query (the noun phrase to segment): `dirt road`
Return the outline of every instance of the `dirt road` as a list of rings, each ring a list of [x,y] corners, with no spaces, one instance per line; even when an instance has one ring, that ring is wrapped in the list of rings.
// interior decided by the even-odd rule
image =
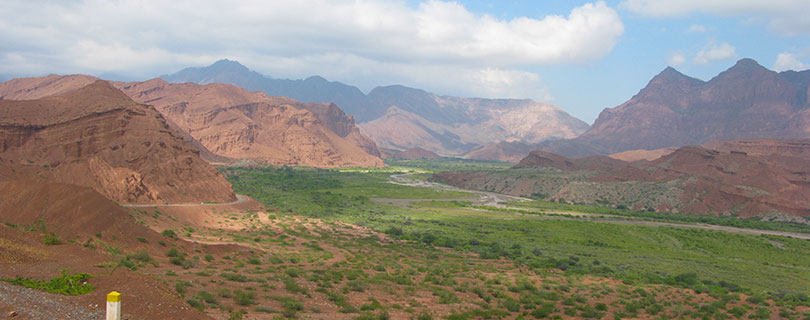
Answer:
[[[226,203],[178,203],[170,204],[166,203],[162,204],[123,204],[120,206],[131,208],[154,207],[183,207],[206,206],[214,206],[233,205],[242,203],[246,201],[247,197],[243,195],[237,194],[236,195],[237,200],[232,202]]]
[[[391,178],[395,180],[390,183],[407,186],[431,188],[447,191],[454,191],[475,194],[479,196],[478,200],[466,199],[458,199],[464,201],[470,201],[477,205],[482,205],[500,208],[506,208],[506,206],[501,203],[508,202],[528,202],[533,201],[532,199],[476,190],[463,189],[443,184],[427,181],[408,178],[407,176],[412,174],[397,174],[391,175]],[[429,200],[431,199],[410,199],[416,201]]]
[[[487,212],[510,216],[519,216],[539,219],[588,221],[606,223],[625,224],[664,227],[686,228],[741,233],[757,235],[768,235],[783,236],[810,240],[810,234],[804,233],[742,228],[725,226],[695,223],[684,223],[628,219],[622,216],[559,211],[549,212],[538,211],[538,213],[546,213],[536,215],[494,211]],[[480,196],[479,200],[463,199],[386,199],[376,198],[372,201],[403,207],[410,205],[414,202],[434,200],[447,201],[457,200],[473,202],[473,204],[499,208],[525,210],[532,210],[528,208],[504,206],[504,202],[523,202],[534,201],[531,199],[475,190],[464,189],[438,183],[413,179],[406,177],[410,174],[396,174],[391,176],[391,183],[408,186],[440,189],[442,190],[472,193]],[[485,209],[475,209],[485,211]]]

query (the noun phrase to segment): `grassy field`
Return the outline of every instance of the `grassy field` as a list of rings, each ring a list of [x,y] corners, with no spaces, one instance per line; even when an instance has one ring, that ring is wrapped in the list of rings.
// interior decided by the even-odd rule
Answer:
[[[415,159],[411,160],[399,159],[385,159],[387,165],[392,167],[416,169],[429,172],[454,171],[482,171],[503,170],[513,167],[514,163],[507,162],[479,160],[450,158],[443,158],[439,159]]]
[[[368,227],[396,238],[473,253],[492,259],[504,258],[537,272],[554,268],[573,274],[608,276],[631,283],[668,284],[691,288],[701,292],[740,291],[750,295],[774,297],[785,303],[796,304],[806,303],[810,279],[810,242],[786,237],[768,236],[754,236],[714,231],[601,223],[597,222],[548,220],[486,212],[477,209],[421,207],[401,208],[373,203],[368,197],[438,199],[443,198],[459,198],[457,194],[438,195],[433,191],[387,184],[386,175],[374,173],[337,173],[332,171],[264,169],[233,169],[225,171],[237,192],[249,195],[270,206],[304,215]],[[292,184],[280,183],[283,181],[297,181]]]

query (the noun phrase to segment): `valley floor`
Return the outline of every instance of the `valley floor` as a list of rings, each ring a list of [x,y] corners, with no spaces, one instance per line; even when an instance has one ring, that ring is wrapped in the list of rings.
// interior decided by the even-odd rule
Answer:
[[[807,289],[810,285],[810,243],[804,240],[809,233],[752,229],[563,210],[544,207],[529,199],[459,189],[427,181],[428,173],[400,174],[387,169],[343,171],[296,168],[221,168],[240,196],[240,201],[228,204],[175,204],[131,207],[131,216],[139,223],[161,233],[163,239],[137,239],[147,249],[97,247],[94,254],[96,267],[83,268],[97,276],[89,282],[96,283],[122,270],[158,279],[186,302],[186,308],[199,310],[215,319],[461,319],[628,318],[799,319],[810,316]],[[47,248],[81,248],[78,244],[67,243]],[[0,264],[0,273],[11,274],[9,264]],[[40,236],[18,229],[33,240]]]

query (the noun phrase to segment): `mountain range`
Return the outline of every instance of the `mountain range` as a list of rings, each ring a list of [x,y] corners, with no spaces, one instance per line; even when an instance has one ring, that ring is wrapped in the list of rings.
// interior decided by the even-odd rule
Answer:
[[[800,72],[788,71],[778,73],[767,69],[751,59],[741,59],[732,67],[708,81],[691,78],[669,67],[653,78],[638,94],[619,106],[603,110],[591,128],[577,138],[543,143],[537,148],[571,157],[578,157],[596,154],[609,154],[638,149],[650,150],[700,144],[715,140],[728,140],[769,138],[773,139],[810,138],[810,70]]]
[[[588,130],[588,125],[552,105],[525,99],[490,99],[441,96],[419,89],[396,85],[376,87],[366,95],[357,88],[338,82],[331,82],[319,76],[298,80],[273,79],[252,71],[235,61],[221,60],[210,66],[201,68],[188,68],[173,74],[161,76],[164,80],[174,83],[192,82],[200,84],[217,83],[228,83],[250,90],[262,91],[271,96],[286,96],[305,102],[334,103],[348,114],[356,119],[362,132],[374,140],[379,147],[395,150],[403,150],[419,147],[444,155],[460,156],[490,144],[506,141],[520,141],[532,144],[550,140],[573,138]]]
[[[248,160],[277,165],[304,165],[318,167],[353,166],[380,166],[384,163],[378,158],[379,151],[373,142],[361,134],[351,119],[333,105],[312,103],[304,104],[292,99],[283,97],[270,97],[260,92],[250,92],[238,87],[222,84],[170,84],[158,78],[143,82],[116,82],[112,84],[138,102],[154,106],[174,132],[200,151],[200,155],[211,162],[227,162],[235,160]],[[65,76],[51,75],[46,77],[22,78],[0,83],[0,97],[6,100],[36,99],[71,92],[99,79],[84,75],[71,75]]]

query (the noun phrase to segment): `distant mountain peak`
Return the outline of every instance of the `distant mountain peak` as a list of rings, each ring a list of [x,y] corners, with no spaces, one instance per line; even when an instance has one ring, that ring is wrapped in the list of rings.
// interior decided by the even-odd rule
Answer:
[[[760,71],[771,72],[770,70],[761,65],[753,59],[748,58],[744,58],[739,60],[736,64],[727,70],[725,71],[734,73],[739,72],[747,72]]]
[[[676,69],[670,66],[668,66],[652,79],[652,81],[669,81],[678,80],[695,79],[682,73]]]
[[[672,67],[667,67],[649,81],[650,82],[639,92],[638,96],[644,96],[648,97],[653,96],[660,95],[661,92],[687,92],[704,83],[702,80],[687,76]]]
[[[237,61],[225,59],[222,59],[217,61],[213,64],[206,68],[221,70],[247,71],[251,71],[249,69]]]
[[[750,58],[743,58],[739,60],[738,60],[734,67],[762,67],[758,62]]]
[[[763,77],[767,77],[771,76],[776,77],[776,72],[772,71],[761,65],[754,60],[749,58],[742,58],[734,66],[722,72],[709,81],[712,83],[722,82],[730,80],[737,80],[748,79],[752,81],[759,82],[763,81]]]
[[[319,75],[315,75],[307,78],[303,81],[316,82],[327,83],[332,82]]]

